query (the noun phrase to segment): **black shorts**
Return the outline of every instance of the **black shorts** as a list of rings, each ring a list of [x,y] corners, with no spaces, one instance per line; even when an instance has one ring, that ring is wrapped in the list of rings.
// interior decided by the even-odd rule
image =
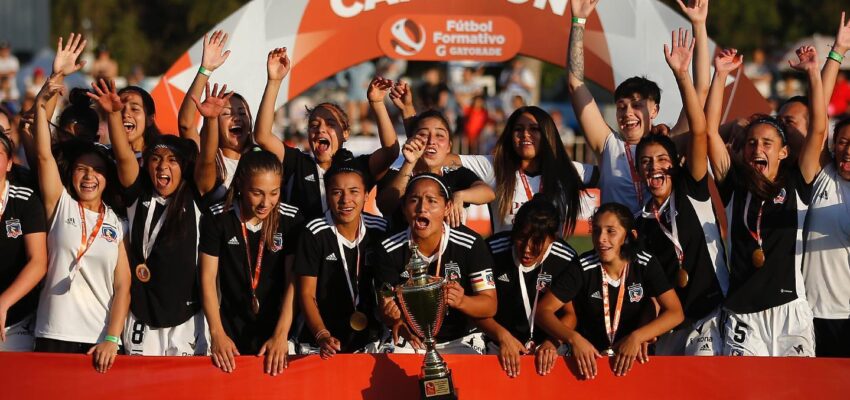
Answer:
[[[816,348],[816,357],[850,357],[850,339],[850,319],[824,319],[814,318],[814,324]]]
[[[61,353],[86,354],[94,345],[94,344],[81,343],[64,341],[46,338],[36,338],[34,350],[36,352]]]

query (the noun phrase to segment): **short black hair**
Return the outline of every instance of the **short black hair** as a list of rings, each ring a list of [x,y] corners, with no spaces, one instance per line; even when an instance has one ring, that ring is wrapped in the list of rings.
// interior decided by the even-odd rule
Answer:
[[[614,95],[615,100],[623,98],[627,98],[637,94],[641,96],[641,98],[653,100],[658,105],[660,105],[661,95],[661,91],[657,83],[644,77],[635,76],[627,79],[617,86]]]

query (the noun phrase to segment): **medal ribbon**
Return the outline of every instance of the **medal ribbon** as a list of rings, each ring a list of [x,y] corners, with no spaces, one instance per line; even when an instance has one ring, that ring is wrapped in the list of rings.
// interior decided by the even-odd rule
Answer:
[[[145,263],[151,252],[154,243],[164,223],[167,210],[164,209],[152,231],[149,228],[152,221],[156,204],[168,204],[168,200],[162,199],[156,196],[151,198],[146,216],[145,224],[143,228],[143,244],[142,242],[143,259]]]
[[[359,304],[359,291],[355,293],[354,287],[358,285],[359,279],[359,270],[361,253],[360,251],[361,231],[363,223],[361,218],[360,224],[358,225],[355,237],[356,258],[354,284],[352,284],[350,277],[349,270],[342,240],[342,236],[334,225],[333,230],[335,233],[339,250],[341,261],[345,272],[346,280],[355,310],[356,313],[356,308]]]
[[[246,225],[243,221],[241,224],[241,228],[246,250],[247,265],[249,269],[248,273],[251,285],[252,295],[256,298],[256,289],[258,285],[261,271],[261,266],[264,253],[265,235],[261,235],[260,241],[258,245],[258,253],[256,259],[256,264],[253,271],[253,277],[250,270],[251,266],[250,250]]]
[[[445,236],[445,223],[441,234],[440,241],[438,244],[437,251],[438,256],[437,261],[435,277],[440,277],[442,262],[441,262],[443,251],[443,236]],[[408,238],[409,242],[413,243],[412,235],[408,229]],[[421,252],[419,254],[426,258]]]
[[[82,258],[90,248],[97,236],[103,223],[105,215],[105,207],[102,201],[98,211],[98,217],[94,228],[87,238],[87,227],[84,207],[78,202],[78,206],[81,222],[81,243],[76,256],[75,264],[68,278],[72,280],[81,267],[81,260]]]
[[[749,207],[751,202],[752,194],[748,193],[744,211],[744,224],[746,228],[751,236],[757,243],[760,249],[763,249],[763,242],[761,234],[761,223],[763,212],[764,200],[760,203],[756,221],[756,230],[754,231],[750,229],[748,222],[749,211]]]
[[[534,194],[532,191],[526,175],[523,169],[519,168],[519,174],[527,197],[527,201],[531,200]],[[543,186],[542,176],[538,188],[538,193],[542,192]]]
[[[539,285],[535,285],[535,290],[534,303],[529,305],[529,297],[526,284],[522,270],[523,266],[514,253],[514,259],[516,266],[517,264],[520,289],[523,300],[523,304],[529,326],[529,340],[533,340],[534,326],[534,321],[540,292]],[[538,273],[537,277],[538,281],[544,273],[542,265],[540,265],[540,270]]]
[[[666,228],[661,219],[660,212],[664,205],[657,207],[653,202],[653,212],[661,230],[672,243],[675,251],[680,268],[683,268],[684,255],[682,246],[678,239],[678,234],[676,218],[676,209],[674,196],[671,194],[666,202],[668,206],[668,214],[670,217],[672,232]]]
[[[629,264],[627,263],[621,275],[619,290],[613,323],[611,320],[610,313],[610,305],[608,285],[610,279],[604,267],[600,267],[602,275],[602,287],[603,309],[606,332],[608,336],[610,345],[613,345],[620,320],[626,284],[626,280],[629,267]]]
[[[632,182],[636,192],[638,204],[644,204],[643,200],[642,183],[639,176],[635,166],[634,160],[634,156],[632,155],[631,148],[630,144],[624,143],[625,152],[629,166],[630,173],[632,178]]]

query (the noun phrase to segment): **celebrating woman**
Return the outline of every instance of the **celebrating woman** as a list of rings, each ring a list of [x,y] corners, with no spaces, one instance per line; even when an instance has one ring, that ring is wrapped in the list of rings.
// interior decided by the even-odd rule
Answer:
[[[395,285],[405,280],[407,275],[405,268],[411,256],[413,245],[424,260],[429,263],[428,275],[447,278],[446,304],[450,308],[436,337],[437,347],[441,352],[475,354],[483,354],[485,350],[481,333],[470,327],[472,319],[491,318],[495,315],[497,301],[492,269],[493,265],[492,255],[483,239],[475,232],[463,225],[453,228],[443,221],[453,207],[451,191],[441,177],[432,173],[423,173],[410,179],[402,201],[403,212],[409,227],[383,241],[377,250],[380,282]],[[394,347],[394,352],[410,352],[421,346],[420,340],[409,333],[409,329],[402,322],[398,307],[395,302],[385,299],[382,309],[384,320],[390,323],[393,330],[393,343],[398,344],[397,335],[402,334],[406,343]]]
[[[643,347],[645,343],[670,330],[684,320],[680,303],[656,258],[636,248],[636,239],[631,212],[626,206],[616,203],[605,203],[597,210],[592,219],[592,237],[594,249],[581,255],[578,261],[557,278],[538,306],[536,317],[542,328],[554,338],[570,344],[581,374],[586,380],[597,376],[597,359],[605,355],[614,357],[614,374],[620,376],[625,375],[632,367],[635,360],[647,361]],[[559,321],[555,314],[567,302],[573,302],[577,321],[575,330]],[[660,312],[656,318],[655,302],[660,306]]]

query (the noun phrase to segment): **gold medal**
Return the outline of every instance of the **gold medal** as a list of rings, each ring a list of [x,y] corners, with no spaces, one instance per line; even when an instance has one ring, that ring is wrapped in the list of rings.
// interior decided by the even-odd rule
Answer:
[[[252,301],[251,306],[252,310],[255,315],[259,313],[260,305],[259,301],[255,294],[253,295],[252,296]]]
[[[689,277],[688,273],[685,269],[680,267],[678,270],[677,275],[677,282],[679,287],[682,288],[686,287],[688,283]]]
[[[755,268],[760,268],[764,266],[765,262],[765,255],[763,249],[759,248],[758,248],[752,252],[752,262]]]
[[[149,268],[144,263],[140,263],[135,269],[135,274],[138,280],[144,283],[149,282],[151,278],[151,274]]]
[[[368,320],[367,315],[359,311],[354,311],[350,317],[350,324],[351,328],[355,331],[363,331],[368,325]]]

